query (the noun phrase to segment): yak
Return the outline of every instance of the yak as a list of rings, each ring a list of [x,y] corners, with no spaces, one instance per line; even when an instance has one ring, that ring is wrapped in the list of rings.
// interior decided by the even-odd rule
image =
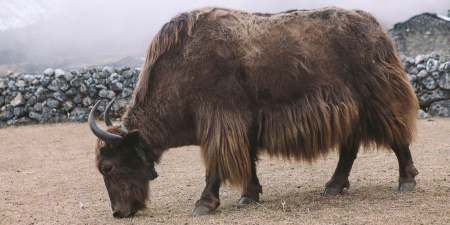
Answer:
[[[225,8],[207,7],[179,14],[163,26],[150,43],[143,66],[130,101],[122,117],[122,125],[113,125],[108,115],[112,102],[105,109],[106,130],[100,129],[94,119],[99,102],[92,109],[88,119],[91,130],[98,138],[95,149],[97,166],[104,179],[114,217],[128,217],[145,208],[149,190],[149,181],[157,176],[154,166],[159,162],[163,153],[170,148],[188,145],[199,145],[206,172],[206,185],[193,211],[194,216],[210,214],[220,206],[219,190],[222,184],[227,183],[243,190],[238,204],[247,204],[259,201],[262,188],[258,179],[256,165],[261,154],[284,159],[311,162],[333,151],[339,152],[338,164],[331,178],[325,185],[323,195],[339,194],[349,186],[349,172],[360,148],[393,150],[398,160],[399,170],[398,191],[410,191],[415,187],[417,170],[414,166],[409,146],[416,135],[416,116],[418,103],[392,40],[375,18],[367,12],[330,7],[313,10],[294,10],[278,13],[253,13]]]

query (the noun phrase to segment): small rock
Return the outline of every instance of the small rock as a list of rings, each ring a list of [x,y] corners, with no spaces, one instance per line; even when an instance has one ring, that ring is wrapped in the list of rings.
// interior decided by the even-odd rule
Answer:
[[[431,58],[438,60],[440,57],[439,53],[437,51],[433,51],[430,55],[430,59]]]
[[[415,63],[416,65],[422,63],[429,58],[425,55],[417,55],[415,58]]]
[[[428,72],[426,70],[422,70],[417,74],[417,78],[421,79],[427,76],[428,76]]]
[[[112,82],[109,86],[111,90],[115,91],[119,91],[123,90],[124,85],[122,84],[124,83],[119,82],[116,80]]]
[[[47,88],[53,91],[56,91],[64,89],[63,88],[62,89],[63,85],[65,90],[67,87],[67,91],[69,86],[64,80],[60,79],[56,79],[52,81],[50,85],[47,86]]]
[[[8,81],[5,79],[1,80],[0,81],[0,89],[6,89],[8,86]]]
[[[71,87],[68,82],[63,82],[61,88],[59,89],[65,92],[68,91]]]
[[[418,111],[417,118],[421,119],[425,119],[430,117],[429,116],[424,110],[420,109]]]
[[[447,74],[442,75],[439,82],[439,86],[443,89],[445,89],[450,90],[450,73],[445,73]]]
[[[131,70],[127,70],[123,72],[122,75],[125,79],[129,79],[133,77],[133,71]]]
[[[59,106],[59,101],[51,98],[50,98],[45,101],[45,105],[46,105],[52,108],[58,108]]]
[[[19,125],[18,120],[14,119],[10,119],[12,120],[8,120],[7,123],[8,126],[15,126]]]
[[[105,67],[104,67],[102,71],[103,72],[99,74],[100,76],[100,78],[108,78],[114,71],[112,67],[107,67],[109,66]]]
[[[84,84],[88,85],[89,86],[93,85],[95,83],[93,78],[88,78],[90,79],[84,80]]]
[[[438,69],[439,72],[450,72],[450,62],[446,62],[441,64],[440,65]]]
[[[55,71],[51,68],[46,68],[48,69],[44,70],[43,74],[46,76],[50,77],[54,75],[55,73]]]
[[[123,89],[121,93],[121,97],[124,98],[126,98],[132,95],[133,91],[133,89],[127,87]]]
[[[88,93],[89,88],[88,87],[87,85],[83,83],[83,85],[82,83],[78,90],[83,94],[87,95]]]
[[[427,77],[422,80],[422,85],[423,83],[424,87],[430,90],[432,90],[436,88],[438,84],[431,76],[429,76]]]
[[[14,80],[10,80],[8,83],[8,88],[12,90],[17,90],[17,87],[15,85],[15,81]]]
[[[96,90],[95,86],[90,86],[88,91],[88,95],[93,98],[95,97],[97,93],[97,88]]]
[[[29,98],[26,104],[26,105],[30,107],[35,105],[37,102],[37,97],[35,96],[33,96]]]
[[[117,99],[112,108],[115,112],[125,109],[128,104],[129,104],[129,100],[125,99]]]
[[[450,100],[447,100],[443,101],[439,101],[435,102],[430,105],[429,110],[430,115],[434,116],[445,117],[450,117]]]
[[[88,73],[84,73],[86,74],[83,74],[82,78],[85,80],[91,78],[92,78],[92,74]]]
[[[36,78],[36,76],[32,75],[26,75],[22,76],[22,79],[30,83],[34,81]]]
[[[66,74],[64,70],[60,69],[56,69],[55,72],[55,77],[58,78],[63,78]]]
[[[37,86],[39,86],[41,84],[39,79],[36,79],[32,81],[32,85]]]
[[[24,97],[26,100],[31,99],[29,98],[34,97],[34,92],[37,90],[29,90],[25,93]]]
[[[116,98],[116,96],[114,92],[114,91],[109,90],[105,89],[104,89],[100,90],[100,91],[98,95],[103,98],[107,98],[112,100],[112,99]]]
[[[35,111],[30,111],[28,115],[30,119],[31,118],[34,119],[38,121],[42,121],[43,116],[42,115],[42,114]]]
[[[91,99],[93,98],[87,97],[82,100],[83,104],[83,106],[88,107],[92,105],[94,101]]]
[[[0,121],[6,121],[13,118],[14,116],[14,107],[11,105],[7,105],[0,108],[0,110],[1,114],[0,112]]]
[[[18,123],[21,125],[29,125],[38,123],[36,121],[31,119],[28,117],[22,117],[18,119]]]
[[[439,63],[438,60],[436,60],[431,58],[427,61],[426,65],[426,69],[428,72],[432,72],[437,71],[439,67]]]
[[[67,82],[68,82],[75,78],[77,76],[72,74],[72,73],[67,73],[64,77]]]
[[[78,90],[74,89],[76,88],[73,88],[69,89],[66,93],[65,91],[66,96],[73,96],[78,94],[79,93]]]
[[[28,84],[25,80],[18,80],[15,84],[16,87],[21,88],[25,88],[23,87],[28,86]]]
[[[101,85],[95,85],[96,88],[101,89],[106,89],[108,88],[104,85],[100,84]]]
[[[86,108],[77,107],[75,108],[74,108],[70,114],[69,119],[70,122],[82,122],[87,121],[90,110]]]
[[[421,70],[426,70],[426,65],[424,64],[419,64],[415,67],[420,71]]]
[[[25,105],[26,101],[24,97],[21,93],[17,93],[19,94],[10,102],[11,105],[15,107],[16,106]]]
[[[26,107],[15,107],[14,110],[14,115],[18,117],[20,117],[26,114],[27,112],[25,108]]]
[[[79,94],[77,94],[73,99],[74,103],[79,104],[82,102],[82,98],[84,98]]]
[[[41,112],[43,109],[43,103],[36,103],[33,108],[34,111]]]
[[[75,78],[73,79],[69,82],[72,87],[80,87],[83,82],[83,79],[81,78]]]
[[[45,88],[41,87],[39,87],[35,93],[36,98],[37,96],[37,101],[45,101],[49,95],[51,95],[49,90]]]
[[[54,80],[50,77],[43,76],[45,77],[41,77],[40,82],[44,88],[45,87],[46,87]]]
[[[79,71],[80,74],[86,74],[88,71],[86,67],[82,67]]]
[[[58,91],[53,93],[53,97],[59,101],[64,101],[68,99],[66,95],[65,95],[63,91],[59,90]]]
[[[75,106],[74,102],[70,100],[63,102],[63,108],[66,112],[70,112]]]
[[[126,87],[133,87],[133,83],[134,84],[132,79],[127,79],[123,82]]]
[[[113,82],[115,79],[116,81],[119,75],[116,73],[114,73],[110,75],[107,79],[111,82]]]

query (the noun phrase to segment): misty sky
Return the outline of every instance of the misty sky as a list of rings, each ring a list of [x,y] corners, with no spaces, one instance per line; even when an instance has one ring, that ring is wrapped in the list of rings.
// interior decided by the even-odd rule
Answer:
[[[0,23],[24,22],[21,26],[29,21],[28,31],[24,34],[23,29],[9,29],[10,36],[0,34],[0,40],[4,45],[0,44],[0,49],[6,47],[10,48],[19,47],[22,43],[26,43],[29,54],[33,52],[37,55],[54,54],[63,54],[77,51],[81,54],[87,55],[102,52],[123,52],[123,54],[132,54],[143,55],[150,41],[163,24],[178,13],[206,6],[218,6],[238,9],[255,12],[277,12],[292,9],[311,9],[328,6],[337,6],[352,9],[361,9],[369,12],[376,16],[387,30],[396,23],[405,21],[415,15],[425,12],[437,13],[446,16],[450,6],[450,0],[404,0],[400,1],[388,0],[371,0],[367,1],[355,0],[315,0],[311,1],[301,0],[197,0],[193,1],[181,0],[148,1],[140,0],[0,0]],[[6,3],[16,4],[20,3],[27,9],[15,8]],[[38,6],[26,7],[29,2],[38,2]],[[2,10],[7,6],[13,9],[9,10]],[[43,22],[32,24],[34,20]]]

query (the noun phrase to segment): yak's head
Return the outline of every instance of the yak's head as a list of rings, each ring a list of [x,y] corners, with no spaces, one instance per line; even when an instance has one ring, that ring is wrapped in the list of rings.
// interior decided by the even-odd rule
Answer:
[[[100,102],[97,102],[91,111],[89,117],[89,125],[91,130],[98,138],[96,149],[96,160],[98,169],[103,176],[107,191],[110,199],[114,217],[118,218],[129,217],[134,215],[139,210],[146,209],[146,201],[148,198],[149,184],[149,180],[155,179],[157,175],[152,162],[148,160],[145,154],[139,145],[139,131],[129,131],[123,126],[113,126],[109,116],[109,110],[114,100],[105,108],[105,121],[108,128],[105,132],[97,126],[94,119],[94,113]]]

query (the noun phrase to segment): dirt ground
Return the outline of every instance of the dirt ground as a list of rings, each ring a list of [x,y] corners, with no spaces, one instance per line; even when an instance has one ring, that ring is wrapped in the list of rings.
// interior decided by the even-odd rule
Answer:
[[[417,141],[412,145],[413,160],[420,173],[416,178],[418,185],[414,191],[406,193],[397,192],[398,167],[395,155],[387,151],[363,151],[359,153],[350,177],[351,188],[340,196],[324,197],[320,195],[324,185],[331,176],[337,163],[337,154],[332,154],[312,164],[300,162],[290,162],[262,157],[258,167],[258,173],[264,191],[260,203],[238,208],[236,204],[241,191],[228,186],[221,187],[221,207],[211,215],[202,217],[190,217],[194,205],[204,186],[204,169],[197,146],[190,146],[170,150],[163,157],[162,163],[155,166],[160,176],[150,184],[151,196],[148,209],[140,212],[134,218],[120,219],[113,219],[108,196],[101,176],[95,168],[93,147],[95,140],[86,123],[76,124],[58,124],[0,128],[0,224],[434,224],[450,224],[450,119],[433,118],[418,121],[419,133]]]

